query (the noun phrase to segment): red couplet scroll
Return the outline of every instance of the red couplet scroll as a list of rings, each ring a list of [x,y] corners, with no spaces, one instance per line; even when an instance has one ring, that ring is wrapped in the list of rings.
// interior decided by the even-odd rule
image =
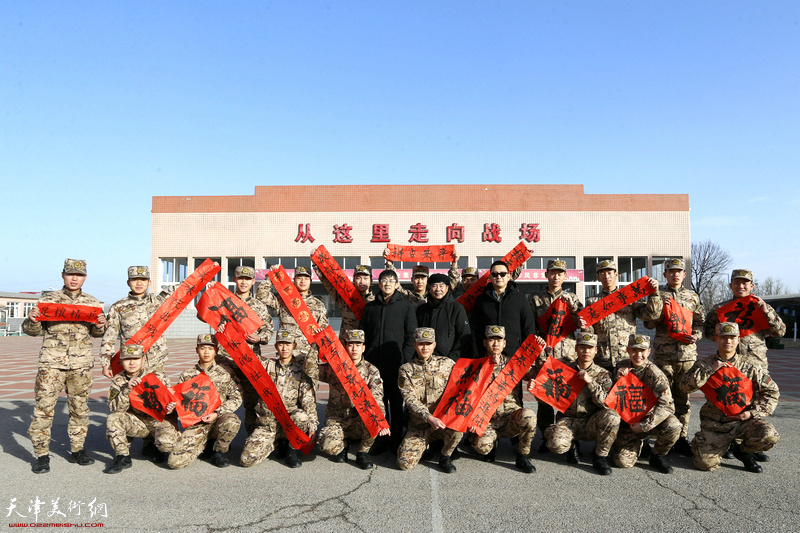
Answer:
[[[315,251],[311,256],[312,261],[316,264],[320,271],[331,284],[339,295],[359,320],[362,316],[365,305],[364,297],[360,294],[350,279],[345,276],[340,266],[322,244]]]
[[[443,262],[452,261],[455,251],[454,245],[426,246],[407,246],[388,244],[389,253],[387,257],[390,261],[429,262]]]
[[[239,330],[245,333],[245,337],[257,331],[264,323],[261,319],[245,302],[235,295],[220,283],[215,283],[206,290],[199,300],[197,306],[198,316],[216,331],[223,331],[229,322],[237,322]]]
[[[657,398],[650,388],[630,371],[624,376],[619,379],[610,390],[605,401],[606,405],[620,414],[622,420],[631,425],[639,423],[650,411],[655,406]]]
[[[304,335],[310,344],[314,343],[315,330],[319,329],[319,325],[292,281],[290,279],[282,265],[276,270],[269,270],[268,275],[273,284],[276,289],[278,295],[284,303]]]
[[[744,337],[761,330],[769,329],[769,323],[766,316],[758,305],[758,301],[754,295],[748,296],[736,299],[721,307],[717,311],[717,315],[719,322],[734,322],[738,324],[740,337]]]
[[[579,317],[584,318],[588,327],[628,305],[655,292],[655,288],[649,284],[648,277],[644,276],[636,281],[614,292],[586,307],[577,313]]]
[[[753,395],[753,386],[750,379],[733,366],[725,366],[716,371],[700,389],[705,394],[706,398],[722,411],[726,416],[736,416],[746,409],[751,403]]]
[[[489,281],[490,273],[488,269],[468,290],[456,300],[463,305],[468,314],[471,312],[477,298],[481,293]],[[517,245],[507,254],[502,259],[508,266],[510,272],[522,265],[531,255],[524,242],[521,242]]]
[[[378,404],[368,386],[355,366],[331,327],[329,326],[315,336],[315,341],[319,347],[320,352],[325,352],[325,358],[336,375],[349,397],[353,405],[372,437],[376,436],[380,430],[389,426]]]
[[[535,380],[530,382],[529,391],[538,399],[550,405],[560,412],[565,412],[575,400],[585,384],[584,380],[577,376],[578,372],[569,366],[549,356],[545,363],[540,370]]]
[[[103,312],[102,308],[89,306],[57,303],[39,302],[37,305],[40,313],[37,319],[38,322],[49,321],[67,321],[97,323],[99,315]]]
[[[663,321],[667,326],[670,337],[679,342],[686,344],[690,343],[685,340],[685,336],[692,336],[692,328],[693,312],[682,306],[672,298],[667,298],[664,300]]]
[[[211,379],[203,372],[191,379],[173,386],[173,390],[176,400],[176,410],[179,419],[185,428],[198,423],[202,417],[213,413],[222,403],[220,396]]]
[[[130,392],[129,397],[130,403],[132,407],[153,417],[160,422],[163,421],[166,415],[166,408],[168,404],[176,400],[168,387],[161,382],[152,372],[143,377],[141,382]]]
[[[447,427],[455,431],[462,432],[466,431],[475,408],[490,382],[493,374],[494,367],[491,363],[491,357],[479,359],[459,358],[452,370],[446,388],[432,416],[440,419]]]
[[[568,303],[561,298],[557,298],[549,307],[545,314],[539,317],[537,321],[542,331],[545,332],[545,340],[548,347],[554,347],[569,335],[576,329]]]

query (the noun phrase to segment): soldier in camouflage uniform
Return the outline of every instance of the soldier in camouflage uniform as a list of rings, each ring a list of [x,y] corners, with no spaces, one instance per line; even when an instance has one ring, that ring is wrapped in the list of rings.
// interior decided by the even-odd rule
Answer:
[[[452,454],[464,434],[448,429],[442,421],[432,415],[436,408],[446,387],[451,372],[455,364],[450,358],[433,355],[435,344],[435,331],[431,328],[416,328],[414,335],[414,345],[416,354],[411,362],[403,364],[399,370],[398,384],[409,415],[407,431],[398,450],[397,465],[402,470],[408,470],[417,465],[430,442],[434,440],[443,439],[444,443],[439,460],[439,465],[445,473],[454,473],[456,469],[452,462]]]
[[[454,297],[457,299],[467,291],[479,278],[480,274],[478,269],[474,267],[465,267],[461,272],[460,277],[456,279],[456,287],[451,289],[454,291]]]
[[[258,287],[256,298],[264,303],[270,308],[277,312],[280,322],[280,327],[289,331],[295,340],[295,350],[294,357],[302,363],[311,348],[310,344],[296,322],[291,313],[280,297],[271,292],[272,284],[268,276]],[[297,289],[321,329],[325,329],[329,324],[326,308],[322,301],[311,295],[311,273],[309,269],[303,266],[298,266],[294,272],[294,282]],[[277,270],[280,266],[273,266],[270,270]]]
[[[682,286],[686,273],[684,259],[674,258],[665,262],[665,276],[668,284],[660,288],[659,294],[664,304],[669,298],[682,307],[692,312],[691,334],[684,335],[683,340],[676,340],[669,333],[668,317],[662,316],[655,321],[646,321],[644,327],[655,330],[653,362],[659,367],[669,381],[675,406],[675,415],[682,425],[680,437],[673,447],[675,451],[690,458],[692,453],[687,437],[690,414],[690,397],[681,390],[680,383],[684,375],[693,365],[697,356],[696,342],[702,337],[703,324],[705,320],[705,312],[697,293]]]
[[[330,282],[319,269],[315,263],[313,267],[316,272],[318,277],[341,311],[342,320],[339,335],[344,344],[346,340],[347,331],[359,328],[359,319],[352,310],[349,304],[338,293]],[[354,270],[352,282],[359,293],[366,303],[375,300],[375,294],[370,290],[372,282],[372,270],[370,266],[366,265],[357,265]]]
[[[716,470],[720,465],[722,456],[732,444],[734,457],[742,461],[747,472],[762,473],[762,467],[756,460],[755,453],[771,449],[780,439],[776,430],[765,418],[773,413],[778,404],[779,389],[768,373],[737,350],[739,339],[739,328],[737,323],[725,322],[715,325],[715,338],[718,348],[715,356],[699,359],[682,380],[682,385],[688,393],[703,386],[716,371],[723,367],[735,367],[752,382],[753,396],[748,406],[736,416],[727,416],[709,400],[700,410],[700,431],[696,433],[691,445],[694,452],[694,466],[701,470]],[[734,440],[741,440],[741,444],[735,443]]]
[[[143,377],[148,373],[143,367],[145,355],[141,345],[134,344],[121,347],[120,360],[124,370],[112,378],[108,399],[109,414],[106,424],[106,437],[115,453],[115,460],[104,469],[104,473],[115,474],[132,466],[130,455],[130,444],[133,437],[143,438],[153,437],[157,448],[162,454],[169,453],[173,448],[179,437],[177,430],[171,421],[166,419],[160,422],[151,416],[132,407],[130,403],[130,395],[134,388],[141,383]],[[162,371],[152,372],[166,387],[170,386],[169,379]],[[173,412],[176,403],[172,402],[165,407],[168,414]],[[154,460],[159,461],[162,455],[156,455]]]
[[[491,418],[483,435],[471,434],[471,443],[476,452],[484,456],[487,462],[494,462],[497,442],[500,438],[509,438],[518,437],[519,441],[517,446],[516,467],[526,473],[535,472],[535,467],[531,463],[529,457],[531,446],[536,430],[536,415],[533,410],[523,407],[522,394],[522,380],[529,380],[535,378],[536,371],[533,367],[506,397]],[[484,342],[487,352],[487,356],[491,357],[494,367],[492,380],[496,379],[511,357],[503,352],[506,346],[505,337],[505,327],[497,325],[490,325],[486,327]]]
[[[630,358],[621,361],[615,370],[617,380],[631,372],[649,388],[657,397],[656,404],[639,423],[631,425],[621,421],[617,437],[612,448],[612,452],[615,464],[622,468],[631,468],[638,459],[645,438],[649,435],[656,437],[656,442],[648,463],[660,472],[667,474],[672,472],[672,467],[668,464],[666,456],[680,436],[681,424],[673,414],[675,410],[668,379],[654,363],[648,360],[650,352],[650,338],[645,335],[632,335],[629,340],[627,351]]]
[[[198,362],[194,367],[183,372],[179,379],[179,383],[188,381],[202,373],[207,375],[216,389],[222,403],[213,413],[204,415],[198,423],[187,428],[183,432],[178,443],[169,455],[168,466],[173,469],[179,469],[187,466],[199,456],[207,448],[205,454],[216,467],[227,467],[230,463],[225,454],[239,430],[241,422],[235,412],[242,403],[241,391],[236,377],[230,369],[215,362],[218,348],[214,335],[206,333],[198,335],[196,349],[198,356]]]
[[[145,266],[130,266],[128,270],[128,285],[130,289],[128,296],[114,303],[109,309],[107,326],[100,349],[100,358],[103,376],[112,377],[110,362],[117,350],[116,345],[118,338],[122,346],[141,329],[174,290],[176,286],[171,286],[163,291],[156,295],[147,293],[151,283],[149,267]],[[165,338],[161,336],[147,352],[145,365],[148,371],[157,370],[163,372],[165,363],[169,355]]]
[[[613,384],[608,371],[594,363],[598,340],[596,335],[588,332],[579,331],[576,336],[576,361],[565,364],[579,371],[578,375],[586,384],[571,405],[564,413],[558,413],[555,424],[545,430],[544,435],[548,448],[556,454],[565,454],[566,461],[572,464],[579,464],[579,451],[578,440],[591,440],[596,442],[593,454],[593,468],[602,475],[612,474],[607,459],[619,429],[620,417],[618,413],[606,407],[604,401]]]
[[[769,325],[769,329],[755,332],[741,338],[736,351],[743,356],[754,365],[766,372],[768,368],[767,350],[765,338],[767,333],[771,338],[779,338],[784,336],[786,332],[786,325],[774,309],[761,298],[756,295],[759,309],[766,315]],[[704,328],[704,332],[707,337],[714,335],[716,325],[719,321],[717,310],[735,300],[752,294],[754,287],[754,276],[752,271],[743,269],[733,269],[731,276],[730,288],[735,298],[715,305],[707,314]]]
[[[307,435],[311,435],[317,430],[318,422],[313,382],[305,372],[303,365],[294,358],[293,354],[297,348],[291,329],[280,327],[275,337],[275,346],[279,356],[279,360],[270,359],[263,364],[273,381],[282,400],[294,424]],[[245,443],[240,460],[242,466],[249,467],[259,464],[274,450],[277,441],[279,457],[283,457],[287,466],[294,468],[302,466],[295,449],[291,447],[286,439],[284,430],[262,398],[256,407],[257,419],[257,426]]]
[[[350,440],[361,440],[356,457],[356,464],[363,469],[371,469],[373,464],[367,455],[375,440],[370,434],[347,393],[329,364],[321,364],[319,368],[319,379],[330,384],[329,399],[326,408],[325,426],[320,430],[319,445],[323,452],[331,455],[334,462],[341,463],[346,462]],[[345,349],[384,415],[385,411],[383,400],[383,382],[377,368],[362,358],[365,348],[365,335],[363,330],[351,329],[346,333]],[[389,428],[382,428],[378,434],[382,436],[389,436]]]
[[[596,364],[610,371],[623,359],[628,358],[626,349],[629,337],[636,332],[636,319],[647,320],[655,320],[659,318],[663,309],[663,302],[657,292],[647,297],[647,303],[642,298],[593,324],[594,332],[598,337]],[[596,265],[598,279],[602,285],[602,290],[598,295],[587,299],[587,306],[617,291],[619,287],[617,286],[618,275],[616,263],[611,260],[603,260]],[[649,284],[655,289],[659,288],[656,279],[649,278]]]
[[[251,295],[251,290],[255,280],[255,270],[248,266],[238,266],[235,270],[234,282],[235,286],[235,295],[251,309],[263,321],[263,325],[255,332],[247,336],[245,340],[250,348],[263,362],[266,358],[261,353],[261,346],[268,344],[274,332],[273,321],[265,304]],[[248,435],[252,432],[256,424],[255,408],[260,398],[249,380],[223,347],[218,347],[218,352],[216,358],[217,363],[227,367],[233,371],[240,386],[243,406],[245,412],[244,421],[245,429]]]
[[[85,322],[53,321],[38,322],[40,314],[38,307],[33,307],[22,325],[22,331],[29,336],[44,336],[38,363],[38,371],[34,389],[35,403],[32,421],[28,433],[33,445],[35,460],[32,469],[34,473],[49,473],[49,448],[54,410],[61,390],[66,390],[69,413],[68,434],[70,442],[71,461],[83,466],[93,464],[95,459],[88,457],[83,449],[89,425],[89,414],[88,399],[93,383],[92,368],[94,364],[91,337],[102,337],[106,323],[106,317],[101,313],[96,324]],[[102,307],[97,299],[81,290],[86,278],[86,261],[66,259],[62,273],[64,288],[41,295],[38,302]]]

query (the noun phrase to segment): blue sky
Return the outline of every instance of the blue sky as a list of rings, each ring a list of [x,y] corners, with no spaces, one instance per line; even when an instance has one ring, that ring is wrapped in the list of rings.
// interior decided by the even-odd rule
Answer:
[[[5,222],[0,257],[0,290],[19,291],[58,286],[63,257],[80,257],[90,261],[86,290],[110,302],[125,294],[125,267],[149,262],[151,198],[155,195],[253,194],[255,185],[335,183],[509,183],[584,184],[586,193],[690,194],[693,240],[714,239],[733,254],[736,266],[754,268],[757,278],[777,277],[797,290],[800,252],[796,213],[800,207],[800,60],[800,5],[796,2],[400,2],[0,2],[0,174]]]

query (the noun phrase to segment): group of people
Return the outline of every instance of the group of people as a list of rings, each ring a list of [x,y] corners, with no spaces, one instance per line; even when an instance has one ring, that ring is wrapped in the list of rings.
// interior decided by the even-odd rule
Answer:
[[[768,373],[765,336],[781,337],[786,327],[773,308],[756,296],[755,302],[769,326],[740,338],[739,323],[718,320],[717,305],[707,316],[697,294],[684,287],[686,264],[680,257],[665,262],[665,286],[649,277],[653,292],[589,325],[582,316],[580,299],[562,289],[567,269],[564,260],[550,260],[546,266],[547,290],[528,299],[515,285],[520,269],[512,271],[504,261],[494,261],[489,270],[489,281],[469,311],[454,298],[458,291],[467,291],[480,277],[473,266],[458,272],[456,254],[448,274],[431,274],[425,265],[414,266],[412,290],[401,287],[393,263],[387,259],[374,291],[372,269],[362,264],[355,268],[352,283],[365,304],[361,313],[337,292],[321,270],[316,273],[342,312],[340,339],[352,363],[389,423],[373,437],[333,369],[319,357],[319,347],[307,339],[267,277],[254,292],[255,269],[245,266],[236,267],[234,294],[262,320],[264,325],[244,339],[274,383],[293,424],[307,435],[318,437],[318,447],[335,462],[347,462],[350,446],[357,444],[355,463],[365,470],[374,466],[370,457],[388,451],[396,454],[398,467],[404,471],[437,454],[442,472],[453,473],[458,450],[470,446],[481,459],[493,463],[499,439],[510,438],[516,447],[516,467],[527,474],[536,471],[529,454],[538,427],[542,436],[541,453],[556,453],[573,465],[581,460],[579,441],[593,441],[592,466],[601,476],[612,473],[609,461],[621,468],[633,467],[641,455],[660,473],[672,472],[667,456],[671,451],[691,457],[699,470],[717,469],[723,457],[736,456],[749,472],[761,472],[765,454],[780,438],[766,418],[776,407],[780,392]],[[90,337],[103,337],[100,354],[103,375],[111,379],[106,435],[116,457],[104,470],[114,474],[132,466],[130,444],[134,437],[144,438],[144,454],[173,468],[183,468],[200,456],[220,467],[229,466],[228,448],[242,426],[236,412],[243,404],[246,441],[238,462],[246,468],[257,465],[272,454],[293,469],[303,465],[278,419],[212,333],[197,337],[197,364],[180,374],[179,383],[205,373],[219,394],[220,406],[180,432],[171,402],[161,422],[131,405],[130,393],[151,372],[167,387],[171,385],[163,369],[169,353],[163,337],[145,352],[141,345],[127,344],[169,296],[170,289],[151,295],[149,267],[135,266],[128,268],[129,294],[92,322],[40,321],[39,307],[32,308],[22,327],[27,335],[44,335],[35,387],[35,408],[29,432],[36,458],[32,470],[36,473],[49,472],[49,443],[55,403],[62,389],[67,391],[71,461],[83,466],[95,463],[83,448],[89,424],[88,404],[94,361]],[[434,415],[458,359],[485,359],[494,380],[531,334],[542,348],[540,356],[500,403],[483,433],[455,431]],[[710,400],[700,410],[700,430],[689,442],[690,393],[700,388],[722,367],[735,367],[752,382],[752,399],[737,416],[728,416]],[[533,379],[550,356],[572,368],[584,385],[569,407],[560,413],[541,400],[535,411],[522,403],[522,382]],[[655,404],[639,422],[630,425],[605,403],[613,384],[631,372],[655,394]],[[99,307],[99,301],[81,290],[87,274],[85,261],[66,259],[62,274],[64,288],[44,294],[39,302]],[[544,318],[557,300],[563,302],[578,330],[551,346],[545,344],[549,326]],[[325,305],[311,294],[311,270],[299,266],[294,273],[294,285],[321,329],[329,325]],[[602,291],[587,300],[587,306],[619,291],[616,263],[605,259],[596,266]],[[731,275],[732,300],[752,294],[753,272],[736,268]],[[665,307],[674,305],[689,311],[692,317],[686,335],[674,336]],[[320,430],[315,395],[320,379],[330,385],[324,425]],[[717,353],[698,360],[696,344],[703,335],[717,343]],[[113,376],[111,362],[119,341],[122,371]],[[653,339],[635,332],[637,318],[656,333]],[[271,312],[280,318],[279,330],[274,333]],[[277,358],[266,354],[272,339]]]

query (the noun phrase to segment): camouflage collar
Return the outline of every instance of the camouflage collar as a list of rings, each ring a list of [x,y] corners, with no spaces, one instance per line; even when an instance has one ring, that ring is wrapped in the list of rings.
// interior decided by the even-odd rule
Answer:
[[[82,293],[82,289],[78,289],[78,291],[74,292],[68,290],[65,284],[62,288],[62,290],[69,298],[74,299],[78,298]]]
[[[144,294],[138,296],[133,294],[133,292],[129,290],[128,297],[133,300],[140,301],[144,299],[147,295],[149,293],[145,292]]]

